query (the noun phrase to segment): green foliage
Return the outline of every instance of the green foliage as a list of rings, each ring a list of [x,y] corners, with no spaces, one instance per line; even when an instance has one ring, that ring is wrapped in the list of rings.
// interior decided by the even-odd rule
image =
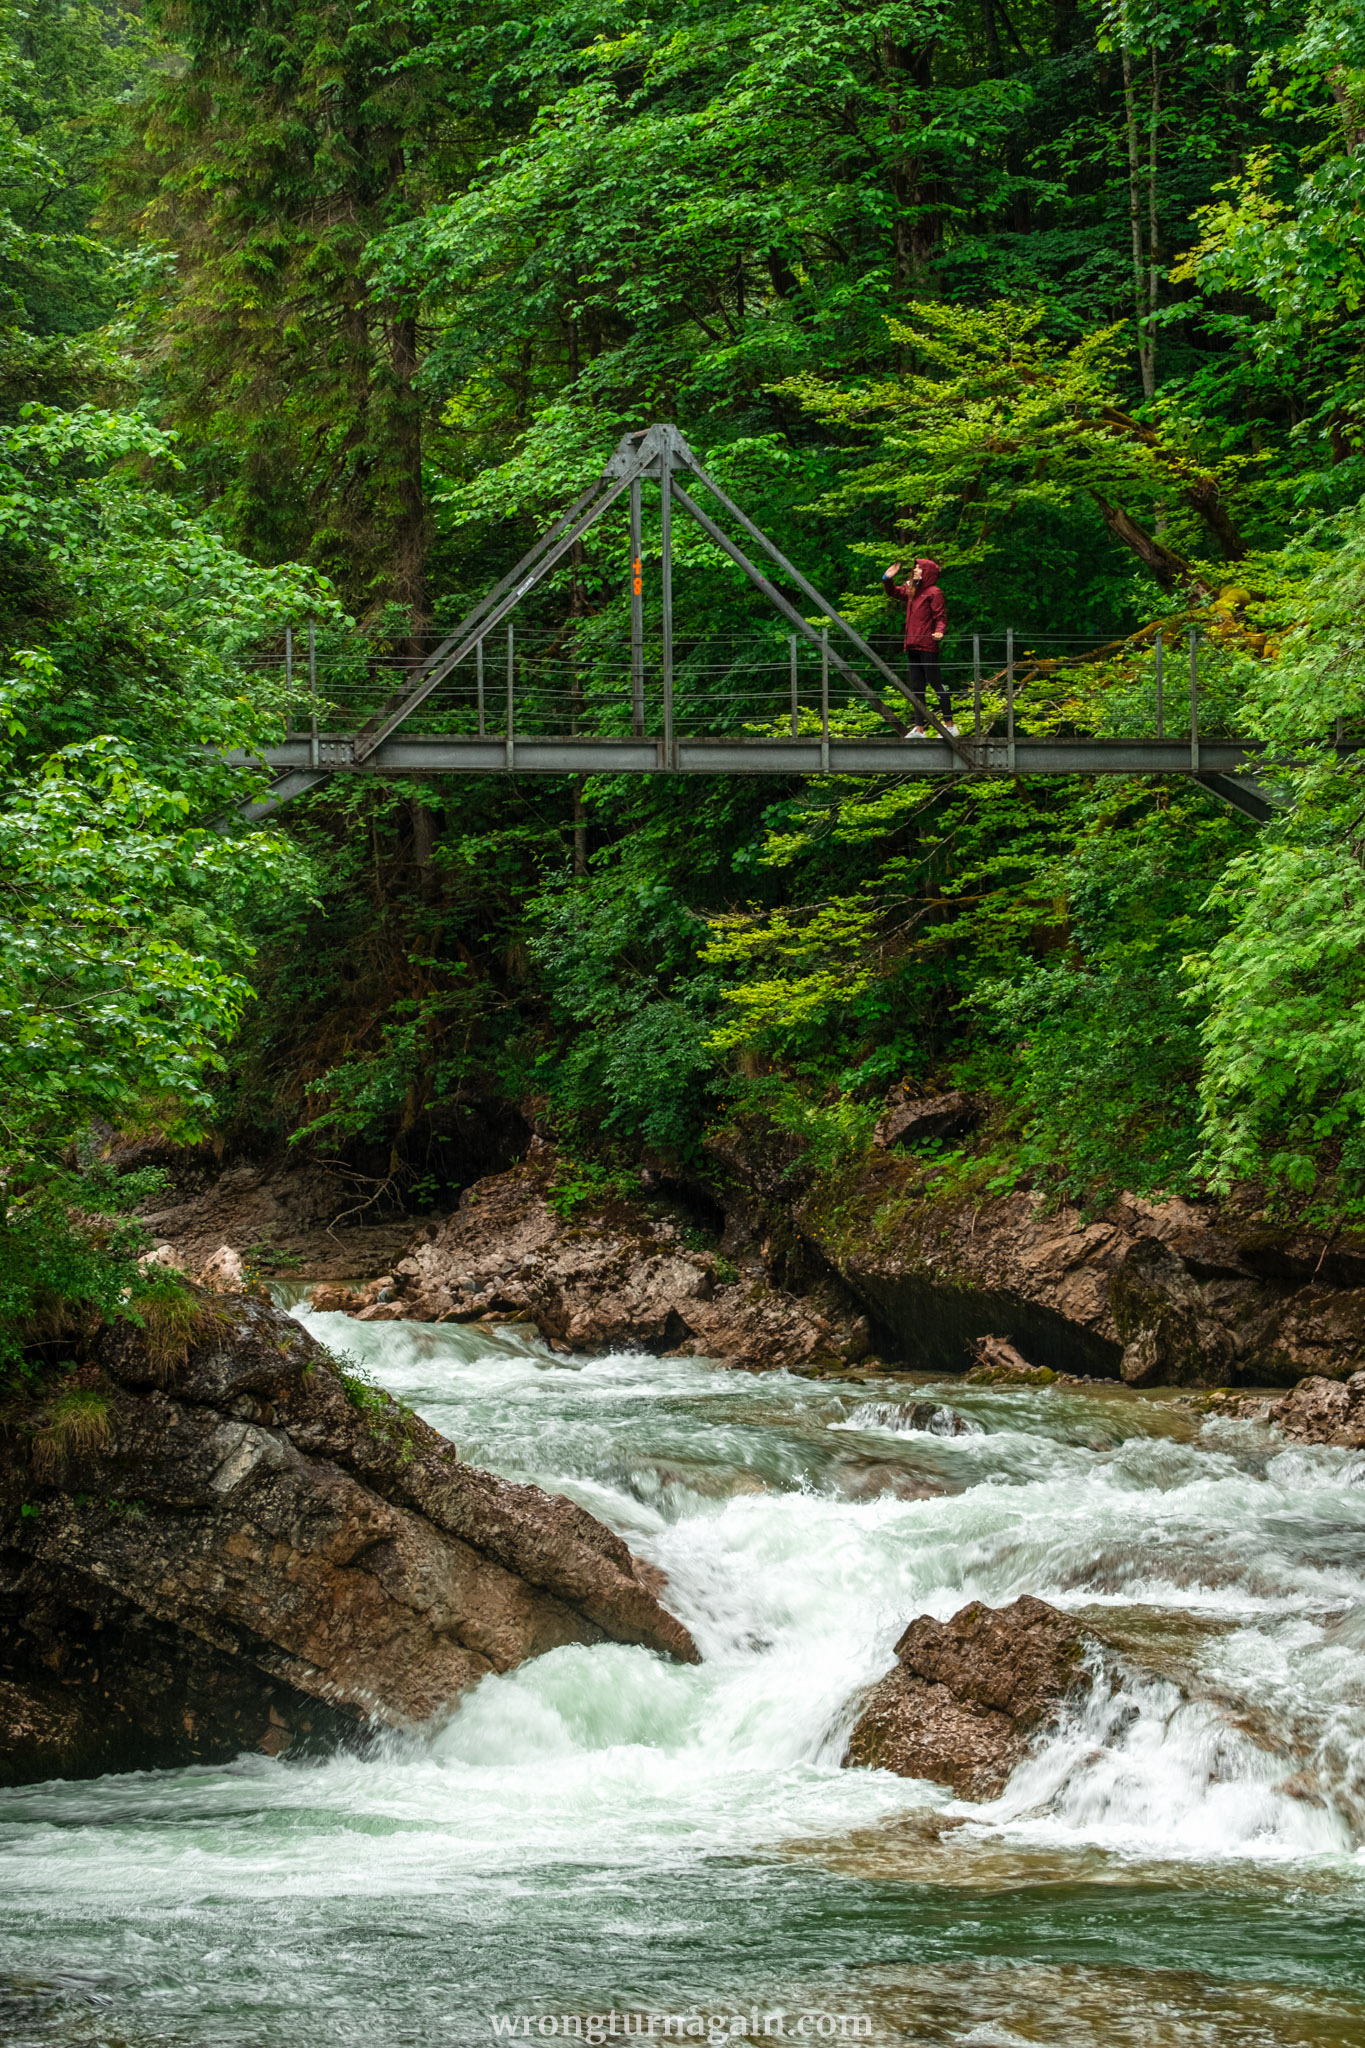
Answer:
[[[90,221],[117,121],[118,101],[130,90],[147,57],[135,21],[81,0],[13,0],[0,8],[0,324],[39,337],[78,335],[104,323],[116,308],[120,266],[114,253],[90,233]]]
[[[437,959],[412,958],[412,968],[432,970],[436,985],[421,996],[395,999],[373,1046],[363,1048],[306,1084],[314,1106],[325,1101],[323,1112],[291,1134],[291,1142],[303,1142],[318,1135],[380,1137],[398,1121],[409,1127],[420,1105],[456,1095],[478,1062],[470,1053],[471,1038],[492,1005],[490,989],[472,980],[457,962],[449,970]]]
[[[1019,1158],[1026,1168],[1054,1176],[1061,1190],[1075,1198],[1103,1199],[1123,1188],[1144,1194],[1188,1188],[1199,1157],[1197,1088],[1200,1060],[1198,1020],[1189,1008],[1182,956],[1217,929],[1207,890],[1247,832],[1202,796],[1182,794],[1158,806],[1133,791],[1082,805],[1074,844],[1037,877],[1050,896],[1065,954],[1017,963],[1011,975],[985,979],[972,996],[999,1036],[999,1049],[982,1067],[1013,1100],[1025,1119]]]
[[[228,836],[214,829],[215,814],[254,785],[254,776],[229,764],[220,749],[248,745],[268,731],[272,707],[245,692],[233,655],[243,647],[242,608],[292,591],[288,577],[253,570],[163,499],[109,470],[129,453],[164,454],[164,437],[127,416],[33,409],[0,439],[0,545],[20,564],[39,564],[58,620],[20,613],[0,647],[0,863],[9,881],[0,915],[0,1158],[53,1157],[92,1117],[116,1122],[149,1105],[167,1126],[189,1132],[209,1100],[205,1083],[248,998],[246,920],[280,901],[303,877],[291,849],[271,835]]]
[[[67,1358],[71,1346],[104,1320],[122,1312],[148,1284],[135,1262],[148,1239],[129,1211],[160,1188],[161,1176],[153,1171],[119,1175],[97,1165],[82,1173],[36,1175],[27,1187],[11,1183],[0,1219],[0,1382],[40,1374],[52,1349]]]
[[[1365,1099],[1362,950],[1365,933],[1361,773],[1355,759],[1300,746],[1297,765],[1286,771],[1286,790],[1294,804],[1218,877],[1209,901],[1228,927],[1214,948],[1192,950],[1187,963],[1191,999],[1202,1008],[1203,1070],[1200,1082],[1204,1165],[1219,1187],[1259,1173],[1302,1198],[1320,1185],[1357,1211],[1365,1197],[1365,1153],[1358,1138]],[[1266,738],[1286,750],[1305,735],[1330,733],[1338,716],[1358,732],[1365,696],[1365,521],[1357,511],[1344,523],[1340,544],[1305,588],[1301,621],[1264,677],[1254,711]]]
[[[784,908],[765,915],[729,913],[710,919],[716,937],[701,950],[700,957],[709,967],[729,969],[741,977],[722,989],[722,1001],[730,1007],[730,1018],[715,1027],[707,1044],[717,1051],[768,1045],[794,1051],[812,1027],[828,1029],[831,1019],[867,990],[875,974],[875,959],[870,950],[878,920],[877,906],[838,899],[816,906],[798,921]]]
[[[178,288],[166,294],[157,322],[170,364],[166,392],[187,437],[186,456],[235,541],[265,559],[304,555],[328,569],[359,609],[398,605],[411,632],[426,623],[424,558],[428,535],[422,483],[423,396],[416,388],[419,343],[414,302],[377,284],[367,250],[371,238],[411,218],[434,187],[460,183],[481,137],[480,80],[447,44],[448,25],[396,0],[240,10],[216,0],[165,0],[156,18],[175,50],[174,64],[148,69],[116,177],[110,217],[177,256]]]
[[[43,1426],[34,1432],[29,1449],[30,1463],[35,1476],[41,1480],[54,1478],[67,1462],[87,1456],[108,1444],[112,1438],[108,1397],[95,1388],[73,1387],[50,1404]]]
[[[176,1273],[152,1268],[140,1272],[121,1296],[120,1315],[141,1329],[152,1366],[163,1371],[183,1363],[192,1345],[213,1338],[221,1329],[219,1313],[194,1293]]]
[[[639,1198],[640,1180],[633,1172],[611,1169],[597,1161],[578,1162],[561,1157],[547,1191],[548,1204],[562,1218],[567,1220],[581,1207],[602,1205],[614,1199],[623,1200]]]
[[[837,1096],[833,1101],[812,1099],[808,1091],[773,1075],[736,1087],[734,1097],[742,1117],[758,1117],[779,1132],[798,1142],[793,1161],[832,1179],[868,1151],[880,1109]]]
[[[1311,1191],[1319,1175],[1323,1143],[1336,1140],[1342,1184],[1358,1207],[1365,1192],[1365,1146],[1360,1137],[1365,1106],[1365,884],[1358,845],[1311,845],[1280,841],[1235,861],[1220,880],[1214,901],[1233,915],[1233,929],[1207,959],[1190,961],[1191,978],[1209,1007],[1203,1027],[1205,1064],[1201,1090],[1205,1119],[1205,1156],[1216,1183],[1225,1188],[1236,1178],[1263,1171],[1297,1191]]]
[[[666,884],[643,881],[624,869],[604,871],[589,885],[550,886],[537,902],[531,953],[542,972],[557,1020],[573,1039],[557,1058],[542,1056],[555,1103],[572,1123],[597,1123],[607,1135],[681,1154],[693,1148],[716,1070],[708,1039],[708,983],[691,972],[696,923],[683,901]]]
[[[414,1428],[417,1419],[414,1411],[375,1383],[355,1360],[342,1353],[332,1364],[348,1403],[365,1421],[371,1433],[397,1451],[400,1465],[408,1465],[415,1455]]]
[[[1257,839],[1203,790],[1037,783],[492,779],[437,787],[337,777],[265,833],[216,830],[254,781],[242,759],[279,731],[278,627],[315,614],[352,704],[375,705],[439,619],[456,618],[593,475],[624,428],[675,418],[724,484],[821,586],[890,638],[877,572],[893,554],[936,553],[957,637],[1016,625],[1020,730],[1144,732],[1155,714],[1154,637],[1172,664],[1189,621],[1206,635],[1199,680],[1205,732],[1253,723],[1277,756],[1362,714],[1360,216],[1363,49],[1349,5],[1068,6],[668,0],[648,18],[560,0],[489,12],[436,0],[334,0],[312,10],[167,0],[138,25],[69,0],[0,11],[0,320],[0,975],[0,1155],[20,1207],[92,1121],[328,1146],[384,1187],[441,1198],[541,1117],[572,1142],[561,1204],[606,1197],[643,1148],[694,1158],[720,1106],[765,1117],[822,1173],[855,1168],[888,1085],[970,1083],[998,1100],[987,1140],[922,1161],[926,1185],[1001,1188],[1020,1174],[1083,1197],[1249,1176],[1354,1201],[1359,778],[1311,752],[1277,770],[1286,816]],[[770,724],[782,710],[780,627],[708,542],[678,541],[676,712],[723,732]],[[528,599],[529,618],[573,674],[608,671],[627,619],[623,504]],[[569,711],[625,730],[626,693],[583,700]]]
[[[983,308],[916,303],[888,329],[914,370],[895,378],[864,379],[850,389],[834,390],[810,372],[785,387],[817,417],[871,442],[869,455],[823,503],[833,511],[864,497],[898,516],[923,553],[949,552],[958,571],[1026,545],[1043,573],[1062,564],[1038,560],[1038,535],[1088,500],[1100,518],[1082,544],[1091,559],[1106,552],[1105,534],[1130,547],[1165,585],[1196,580],[1183,558],[1136,523],[1192,506],[1230,525],[1220,492],[1236,467],[1226,459],[1214,469],[1200,462],[1190,420],[1173,408],[1161,432],[1123,404],[1126,332],[1119,326],[1100,329],[1065,347],[1046,334],[1047,308],[1000,301]]]

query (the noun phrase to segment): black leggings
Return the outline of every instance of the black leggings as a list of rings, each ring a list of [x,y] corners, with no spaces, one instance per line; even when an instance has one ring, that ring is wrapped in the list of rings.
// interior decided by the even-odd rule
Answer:
[[[912,648],[906,650],[909,689],[916,713],[922,723],[927,722],[926,697],[931,686],[935,694],[939,711],[944,720],[950,720],[952,715],[951,693],[941,674],[939,648],[935,646],[927,649]]]

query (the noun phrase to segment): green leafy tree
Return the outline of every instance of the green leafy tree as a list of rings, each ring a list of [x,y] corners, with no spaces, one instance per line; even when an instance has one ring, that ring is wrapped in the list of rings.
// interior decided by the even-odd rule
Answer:
[[[1223,498],[1223,481],[1236,467],[1201,463],[1191,420],[1174,412],[1163,432],[1133,416],[1122,403],[1120,365],[1125,346],[1119,329],[1103,329],[1066,348],[1045,332],[1045,309],[1004,302],[982,309],[916,303],[889,330],[916,368],[835,391],[810,374],[786,387],[820,420],[852,429],[872,442],[868,457],[830,498],[831,510],[855,494],[901,510],[900,521],[926,550],[947,543],[959,567],[1017,547],[1023,519],[1068,516],[1078,501],[1093,504],[1106,532],[1131,551],[1163,587],[1204,595],[1200,570],[1153,531],[1153,511],[1164,522],[1172,509],[1184,507],[1206,523],[1225,556],[1239,561],[1248,551]]]
[[[1358,510],[1344,520],[1340,543],[1307,584],[1298,625],[1261,675],[1253,714],[1274,752],[1298,764],[1285,772],[1292,805],[1218,879],[1211,902],[1229,926],[1216,947],[1192,950],[1187,969],[1203,1009],[1202,1156],[1206,1169],[1221,1188],[1264,1171],[1281,1188],[1358,1205],[1365,1194],[1365,1153],[1359,1138],[1365,1095],[1362,952],[1365,929],[1361,774],[1355,758],[1304,746],[1304,740],[1332,735],[1338,719],[1357,732],[1365,706],[1365,521]]]
[[[175,257],[175,278],[157,328],[157,350],[167,359],[166,403],[187,437],[187,455],[231,536],[260,559],[306,556],[326,569],[366,615],[390,615],[404,634],[420,634],[428,619],[429,514],[422,482],[427,407],[418,385],[422,343],[414,298],[378,281],[367,251],[372,239],[420,213],[428,195],[465,175],[481,131],[469,38],[446,39],[402,0],[244,9],[227,0],[169,0],[156,16],[162,33],[184,58],[149,76],[136,110],[137,138],[119,163],[110,215]]]

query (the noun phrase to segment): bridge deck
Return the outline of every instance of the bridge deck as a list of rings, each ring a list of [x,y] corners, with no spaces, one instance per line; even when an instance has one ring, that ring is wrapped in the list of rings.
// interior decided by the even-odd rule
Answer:
[[[736,736],[732,738],[675,737],[671,765],[663,739],[591,736],[461,736],[398,731],[356,762],[350,735],[323,734],[314,746],[308,735],[294,737],[269,750],[264,758],[276,775],[314,771],[426,776],[437,774],[741,774],[938,775],[968,772],[957,752],[941,739],[904,740],[891,736]],[[958,743],[976,773],[988,775],[1187,775],[1264,773],[1267,764],[1259,742],[1235,739],[1050,737],[1018,735],[1012,742],[1001,735]]]

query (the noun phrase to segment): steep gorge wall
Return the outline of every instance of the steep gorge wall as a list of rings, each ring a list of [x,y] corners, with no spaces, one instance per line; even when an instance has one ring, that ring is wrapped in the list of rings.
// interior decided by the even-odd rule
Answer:
[[[267,1200],[281,1221],[280,1245],[298,1244],[309,1279],[390,1277],[358,1306],[366,1316],[455,1321],[520,1314],[564,1350],[624,1345],[706,1354],[747,1368],[854,1369],[870,1350],[910,1368],[965,1370],[981,1337],[1006,1337],[1033,1363],[1076,1375],[1121,1379],[1132,1386],[1290,1386],[1308,1375],[1343,1381],[1365,1364],[1365,1233],[1274,1229],[1250,1208],[1175,1200],[1157,1204],[1122,1195],[1097,1216],[1033,1192],[940,1194],[915,1156],[883,1148],[834,1174],[822,1174],[792,1134],[750,1118],[711,1132],[704,1161],[685,1170],[661,1160],[644,1167],[645,1200],[585,1202],[565,1216],[555,1204],[556,1153],[538,1139],[523,1162],[466,1189],[453,1216],[394,1220],[377,1231],[290,1227],[288,1219],[324,1196],[313,1168],[247,1186],[230,1175],[179,1208],[148,1218],[187,1267],[220,1242],[246,1252]]]
[[[1343,1380],[1365,1364],[1365,1232],[1316,1233],[1271,1227],[1252,1211],[1174,1199],[1158,1205],[1123,1195],[1096,1216],[1030,1191],[941,1199],[927,1186],[921,1163],[883,1150],[833,1178],[819,1176],[780,1133],[775,1144],[754,1124],[717,1131],[710,1140],[713,1195],[729,1209],[731,1235],[758,1236],[779,1252],[787,1269],[830,1274],[872,1319],[874,1343],[911,1366],[941,1370],[971,1364],[973,1341],[987,1335],[1007,1336],[1032,1362],[1070,1373],[1118,1378],[1133,1386],[1291,1385],[1307,1375]]]
[[[0,1783],[219,1759],[253,1746],[273,1755],[293,1745],[362,1738],[368,1729],[422,1724],[480,1679],[565,1643],[624,1642],[695,1662],[690,1635],[658,1602],[652,1575],[613,1533],[572,1502],[469,1466],[439,1434],[378,1391],[346,1377],[295,1320],[246,1295],[217,1300],[185,1292],[170,1327],[119,1321],[98,1332],[84,1362],[6,1400],[0,1425]]]

